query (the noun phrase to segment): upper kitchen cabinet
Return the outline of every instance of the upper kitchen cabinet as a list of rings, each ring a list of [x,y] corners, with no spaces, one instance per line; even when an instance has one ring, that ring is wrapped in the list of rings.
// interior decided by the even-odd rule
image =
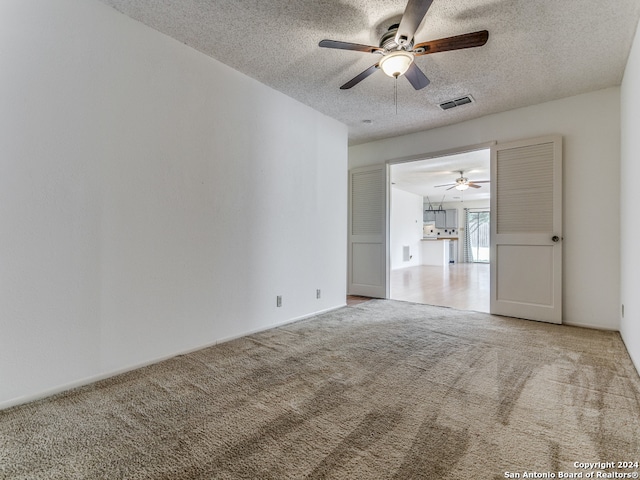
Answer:
[[[434,223],[436,228],[446,228],[446,211],[444,210],[424,209],[423,219],[424,223]]]
[[[434,210],[424,209],[423,214],[423,223],[434,223],[435,221],[435,212]]]
[[[425,208],[423,214],[423,223],[435,223],[435,228],[442,229],[458,229],[458,209],[453,209],[441,210]]]
[[[458,229],[458,209],[445,209],[446,218],[444,227],[439,227],[437,228]]]

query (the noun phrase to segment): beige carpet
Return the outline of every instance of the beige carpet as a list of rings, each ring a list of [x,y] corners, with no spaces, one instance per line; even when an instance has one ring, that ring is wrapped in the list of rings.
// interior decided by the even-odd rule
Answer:
[[[551,325],[394,301],[371,301],[177,358],[45,400],[0,412],[0,479],[296,479],[300,478],[379,479],[505,479],[505,472],[593,472],[576,468],[573,462],[640,461],[640,381],[617,333]],[[600,469],[609,474],[617,469]]]

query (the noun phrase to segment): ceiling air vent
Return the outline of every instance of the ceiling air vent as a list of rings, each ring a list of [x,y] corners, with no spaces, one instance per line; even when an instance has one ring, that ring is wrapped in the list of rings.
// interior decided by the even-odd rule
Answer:
[[[462,105],[468,104],[473,102],[473,99],[470,94],[456,99],[444,102],[439,105],[441,109],[446,110]]]

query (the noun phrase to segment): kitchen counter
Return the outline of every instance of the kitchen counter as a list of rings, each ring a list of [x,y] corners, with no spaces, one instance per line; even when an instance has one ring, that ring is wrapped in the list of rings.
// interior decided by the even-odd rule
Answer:
[[[421,254],[422,252],[421,263],[424,265],[443,266],[456,261],[456,253],[458,237],[440,237],[422,238],[423,241],[421,245]]]

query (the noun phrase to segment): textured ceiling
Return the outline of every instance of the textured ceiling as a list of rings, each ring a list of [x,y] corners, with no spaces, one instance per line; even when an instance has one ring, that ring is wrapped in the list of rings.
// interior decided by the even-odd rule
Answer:
[[[350,145],[432,128],[486,115],[620,84],[630,47],[640,15],[640,0],[434,0],[415,36],[416,43],[486,29],[490,35],[486,46],[417,57],[416,62],[432,83],[418,92],[403,78],[398,79],[397,112],[394,97],[394,80],[379,71],[350,90],[340,90],[339,86],[377,62],[380,57],[374,54],[320,48],[317,43],[324,38],[378,46],[379,36],[400,19],[406,4],[404,0],[100,0],[125,14],[198,50],[271,87],[290,96],[348,125]],[[442,112],[438,104],[470,93],[476,102]]]

